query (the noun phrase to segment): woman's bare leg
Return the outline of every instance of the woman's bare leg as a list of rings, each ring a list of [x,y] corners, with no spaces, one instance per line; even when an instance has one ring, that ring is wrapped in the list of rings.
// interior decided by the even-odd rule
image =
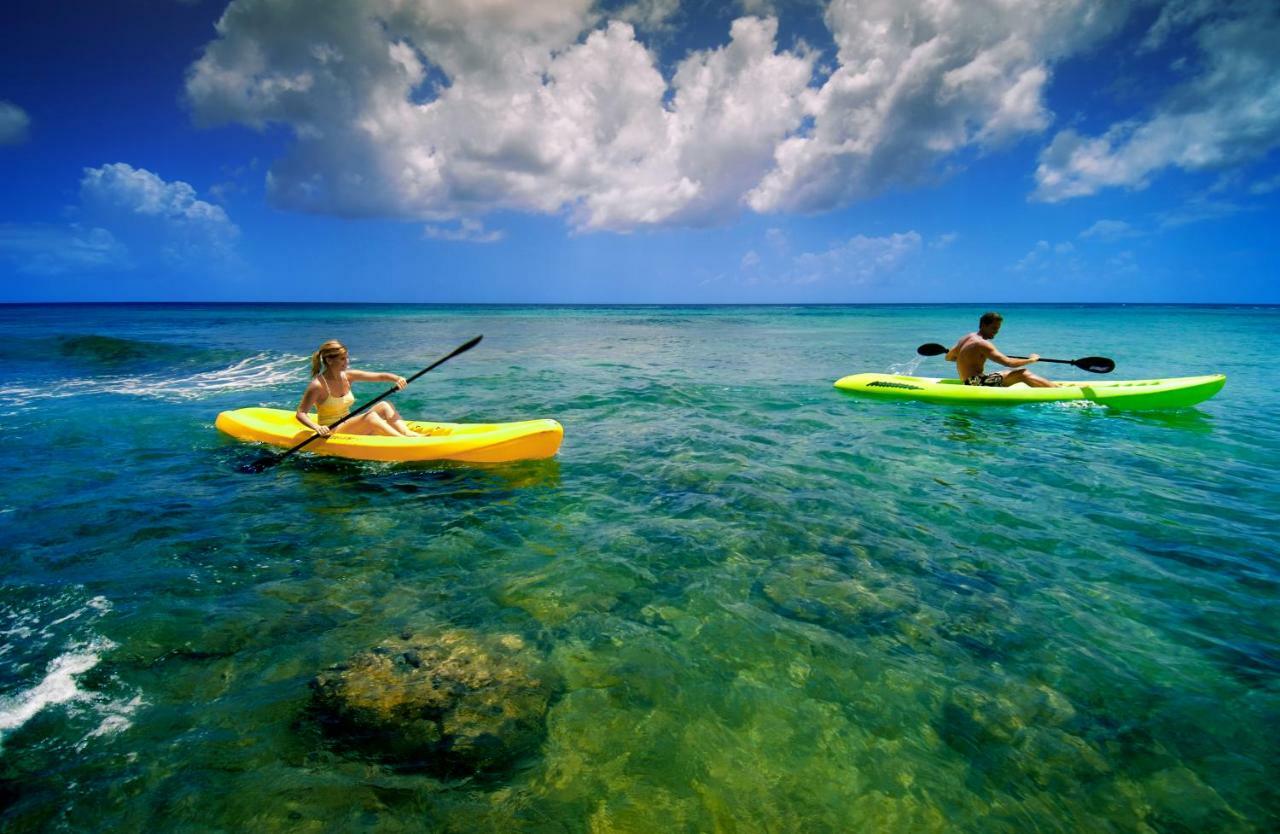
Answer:
[[[390,402],[382,401],[372,410],[389,425],[395,429],[397,434],[407,437],[417,437],[418,435],[410,429],[401,416],[398,411]]]
[[[342,424],[338,429],[338,433],[365,435],[402,436],[397,430],[378,414],[371,410],[355,417]]]

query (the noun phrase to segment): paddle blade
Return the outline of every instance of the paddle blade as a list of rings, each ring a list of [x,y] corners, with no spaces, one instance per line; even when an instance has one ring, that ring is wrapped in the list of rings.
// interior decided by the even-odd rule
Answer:
[[[1115,363],[1112,359],[1104,357],[1086,357],[1074,360],[1071,364],[1081,369],[1089,372],[1102,374],[1109,373],[1115,369]]]
[[[917,353],[922,356],[934,356],[947,354],[948,350],[945,346],[935,343],[928,343],[918,346]]]
[[[483,336],[479,335],[461,345],[450,353],[408,378],[407,382],[412,382],[447,361],[473,348],[482,340]],[[394,389],[388,393],[394,393]]]
[[[477,336],[460,346],[447,356],[446,359],[454,357],[471,349],[477,345],[482,340],[483,336],[478,334]]]

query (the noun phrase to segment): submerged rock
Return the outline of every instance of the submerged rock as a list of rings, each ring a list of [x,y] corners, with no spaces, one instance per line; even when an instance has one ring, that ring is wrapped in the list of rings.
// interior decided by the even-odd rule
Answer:
[[[975,744],[1011,744],[1027,727],[1058,727],[1070,723],[1076,716],[1076,709],[1063,694],[1043,684],[1031,684],[1007,680],[990,687],[983,688],[967,685],[957,686],[949,694],[943,709],[941,736],[959,750],[968,750]]]
[[[760,591],[778,613],[789,618],[815,624],[839,633],[854,636],[879,633],[891,628],[897,619],[917,605],[909,591],[896,585],[891,578],[865,569],[862,575],[852,576],[832,565],[821,561],[795,561],[771,570],[760,582]]]
[[[401,767],[420,768],[447,775],[462,775],[502,769],[538,747],[545,734],[545,715],[558,687],[541,654],[515,635],[488,635],[457,628],[429,635],[400,635],[323,672],[312,681],[313,710],[327,734],[337,742]]]

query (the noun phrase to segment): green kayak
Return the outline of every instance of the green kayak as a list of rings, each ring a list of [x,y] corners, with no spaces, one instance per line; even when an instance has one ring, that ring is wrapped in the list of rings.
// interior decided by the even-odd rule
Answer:
[[[1006,388],[967,386],[957,379],[943,379],[876,373],[862,373],[844,377],[834,383],[839,390],[888,399],[912,400],[963,405],[1007,405],[1050,402],[1089,401],[1117,409],[1139,410],[1180,408],[1197,404],[1215,395],[1225,384],[1225,375],[1219,374],[1178,378],[1122,381],[1062,381],[1054,388],[1033,388],[1020,383]]]

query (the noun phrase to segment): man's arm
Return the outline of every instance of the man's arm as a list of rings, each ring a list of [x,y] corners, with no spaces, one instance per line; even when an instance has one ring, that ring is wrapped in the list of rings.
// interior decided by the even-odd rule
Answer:
[[[945,355],[945,360],[951,362],[956,362],[959,355],[960,347],[964,340],[963,336]]]
[[[999,364],[1012,368],[1020,368],[1034,363],[1039,360],[1039,355],[1034,353],[1026,358],[1012,358],[1005,355],[1001,352],[990,342],[986,340],[981,346],[983,352],[986,357]]]

